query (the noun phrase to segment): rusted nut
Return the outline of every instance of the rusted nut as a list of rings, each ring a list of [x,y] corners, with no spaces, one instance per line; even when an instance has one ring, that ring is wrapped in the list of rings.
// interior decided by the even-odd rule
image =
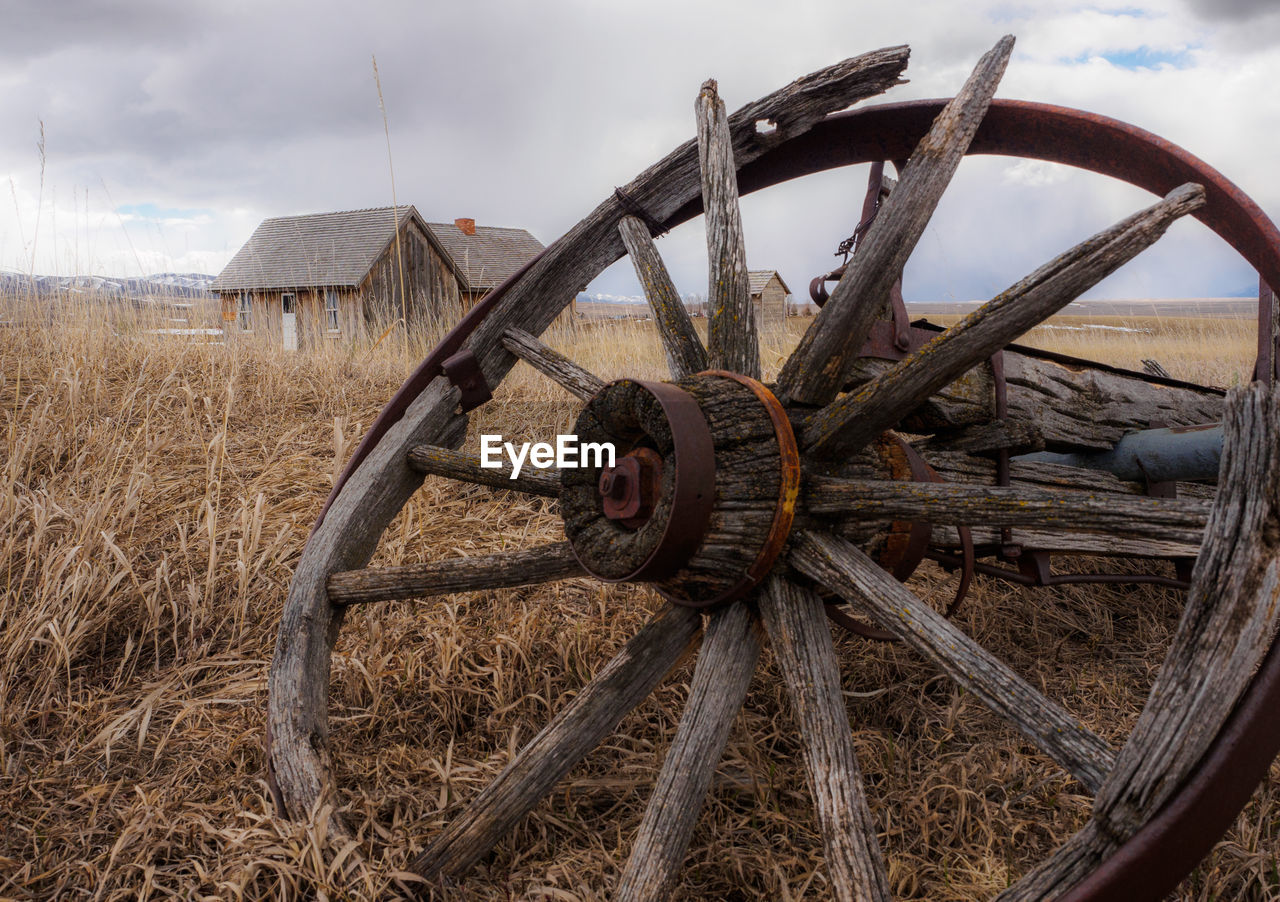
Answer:
[[[602,508],[606,517],[619,521],[629,528],[635,528],[646,522],[652,514],[661,489],[663,458],[651,448],[639,448],[628,453],[613,467],[605,469],[601,474],[599,482],[599,492],[602,498]]]

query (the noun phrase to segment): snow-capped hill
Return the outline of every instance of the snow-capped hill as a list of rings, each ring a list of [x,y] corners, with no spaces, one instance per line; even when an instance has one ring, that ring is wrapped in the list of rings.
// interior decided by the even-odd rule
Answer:
[[[215,276],[199,273],[159,273],[142,277],[60,276],[33,275],[10,271],[0,271],[0,294],[11,296],[17,295],[52,296],[57,294],[88,295],[119,299],[139,299],[155,297],[213,298],[210,286]]]

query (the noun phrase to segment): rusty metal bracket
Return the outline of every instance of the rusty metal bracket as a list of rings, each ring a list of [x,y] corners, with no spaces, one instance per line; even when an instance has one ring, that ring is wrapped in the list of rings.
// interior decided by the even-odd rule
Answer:
[[[464,414],[493,398],[492,391],[486,380],[476,357],[470,348],[463,348],[441,363],[441,370],[446,377],[460,392],[460,407]]]

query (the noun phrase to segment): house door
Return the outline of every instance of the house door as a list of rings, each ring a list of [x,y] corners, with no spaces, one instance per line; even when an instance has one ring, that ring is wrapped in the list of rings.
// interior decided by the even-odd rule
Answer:
[[[282,333],[284,350],[297,351],[296,295],[287,293],[281,295],[282,313]]]

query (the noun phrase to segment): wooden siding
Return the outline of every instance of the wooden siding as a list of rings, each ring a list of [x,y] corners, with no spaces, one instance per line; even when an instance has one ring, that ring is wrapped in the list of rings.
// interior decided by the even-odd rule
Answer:
[[[766,284],[760,294],[753,295],[752,299],[755,303],[757,321],[761,328],[779,328],[785,323],[787,312],[787,302],[788,294],[776,274]]]
[[[421,228],[410,219],[402,229],[399,251],[404,260],[403,283],[408,299],[408,304],[402,303],[400,269],[396,242],[392,242],[374,264],[360,291],[364,298],[364,318],[371,331],[379,334],[406,312],[410,330],[419,330],[439,318],[450,324],[459,318],[463,305],[458,283],[449,266]]]

